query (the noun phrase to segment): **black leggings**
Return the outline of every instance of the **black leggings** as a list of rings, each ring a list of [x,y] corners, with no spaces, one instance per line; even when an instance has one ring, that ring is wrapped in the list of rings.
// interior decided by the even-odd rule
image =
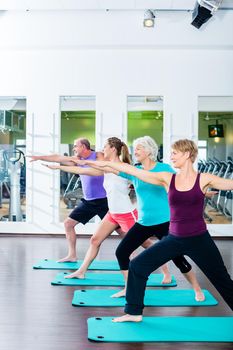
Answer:
[[[169,222],[151,226],[144,226],[138,223],[135,223],[128,232],[126,236],[122,240],[118,246],[116,250],[116,256],[121,270],[128,270],[130,261],[129,258],[133,251],[139,247],[145,241],[152,236],[156,236],[160,241],[164,237],[168,235]],[[192,267],[189,263],[184,257],[185,256],[179,255],[181,256],[176,256],[173,260],[174,264],[179,268],[182,273],[186,273],[190,271]]]
[[[144,307],[143,302],[147,279],[153,271],[178,255],[184,254],[189,256],[203,272],[233,311],[233,283],[227,271],[219,251],[217,247],[207,231],[207,232],[198,236],[191,237],[179,238],[173,235],[169,235],[140,254],[130,262],[127,287],[125,312],[134,315],[141,315]]]

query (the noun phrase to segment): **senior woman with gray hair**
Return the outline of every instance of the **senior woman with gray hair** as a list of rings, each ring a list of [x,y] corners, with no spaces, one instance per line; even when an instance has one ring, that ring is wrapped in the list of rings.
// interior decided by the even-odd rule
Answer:
[[[126,283],[127,281],[129,264],[130,260],[130,255],[150,237],[155,236],[160,240],[168,234],[170,215],[168,200],[166,191],[163,186],[154,186],[153,184],[147,183],[139,179],[135,176],[124,173],[115,168],[114,163],[110,166],[118,175],[131,181],[134,186],[137,198],[138,220],[131,228],[122,240],[116,250],[116,254],[120,268],[124,276]],[[133,142],[134,154],[136,159],[141,165],[135,166],[139,169],[143,169],[153,173],[162,172],[167,172],[174,173],[174,170],[167,164],[157,162],[158,147],[155,141],[150,136],[145,136],[137,139]],[[195,292],[195,299],[198,301],[203,301],[205,297],[199,285],[191,266],[184,256],[177,256],[172,260],[191,284]],[[113,297],[120,297],[126,294],[125,287],[123,290],[113,295]],[[87,161],[90,166],[102,165],[106,162],[98,162]],[[165,283],[169,283],[167,275]]]

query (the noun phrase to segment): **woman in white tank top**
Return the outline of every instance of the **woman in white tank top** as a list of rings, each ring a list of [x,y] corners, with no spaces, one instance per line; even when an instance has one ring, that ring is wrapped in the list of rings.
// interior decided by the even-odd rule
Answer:
[[[81,166],[88,164],[85,160],[76,161],[79,166],[45,165],[51,169],[59,169],[66,172],[89,175],[98,176],[104,175],[104,182],[103,184],[106,191],[109,209],[109,211],[103,219],[96,231],[90,239],[90,244],[82,264],[78,270],[71,274],[66,276],[65,278],[75,278],[84,279],[86,271],[93,260],[94,260],[98,253],[102,243],[112,232],[117,231],[122,238],[135,223],[137,219],[137,211],[131,201],[129,195],[128,180],[120,177],[112,173],[108,173],[105,168],[105,172],[97,167],[95,168],[87,168]],[[106,160],[117,162],[124,161],[122,162],[130,163],[130,158],[127,145],[119,139],[115,137],[107,138],[107,141],[104,146],[104,156]],[[147,248],[154,243],[149,239],[143,243],[143,247]]]
[[[109,211],[111,214],[115,214],[118,213],[118,214],[131,212],[135,209],[135,205],[133,205],[128,194],[129,192],[128,182],[126,179],[120,178],[114,174],[110,173],[105,173],[104,176],[104,180],[103,185],[107,194],[107,196]],[[122,179],[124,180],[126,181],[122,181]]]

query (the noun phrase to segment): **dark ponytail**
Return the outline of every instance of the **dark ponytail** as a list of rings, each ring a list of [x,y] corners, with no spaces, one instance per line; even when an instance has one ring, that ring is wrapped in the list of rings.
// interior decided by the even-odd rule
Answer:
[[[130,164],[131,163],[129,151],[127,145],[118,138],[116,137],[112,137],[107,139],[107,143],[111,146],[109,147],[113,147],[116,149],[117,153],[118,156],[121,157],[121,160],[126,163]]]

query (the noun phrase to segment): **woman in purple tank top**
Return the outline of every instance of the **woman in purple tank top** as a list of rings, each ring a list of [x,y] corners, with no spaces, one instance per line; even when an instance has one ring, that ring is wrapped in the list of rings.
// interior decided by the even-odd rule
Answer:
[[[175,142],[172,146],[171,160],[174,167],[179,170],[177,175],[166,172],[154,173],[139,169],[127,164],[118,164],[114,163],[114,169],[133,175],[146,182],[165,187],[168,193],[171,215],[169,231],[169,235],[143,252],[131,261],[129,269],[126,297],[125,315],[113,320],[115,322],[123,322],[127,321],[138,322],[142,321],[143,303],[147,279],[149,275],[160,266],[179,255],[187,255],[195,262],[215,287],[232,310],[233,310],[233,282],[225,267],[223,260],[217,247],[208,232],[203,218],[204,198],[206,191],[210,188],[214,188],[220,190],[233,190],[233,180],[225,179],[219,177],[208,173],[198,174],[194,168],[193,164],[197,156],[197,147],[193,141],[185,139]],[[98,161],[99,165],[112,167],[110,163],[103,161]]]

